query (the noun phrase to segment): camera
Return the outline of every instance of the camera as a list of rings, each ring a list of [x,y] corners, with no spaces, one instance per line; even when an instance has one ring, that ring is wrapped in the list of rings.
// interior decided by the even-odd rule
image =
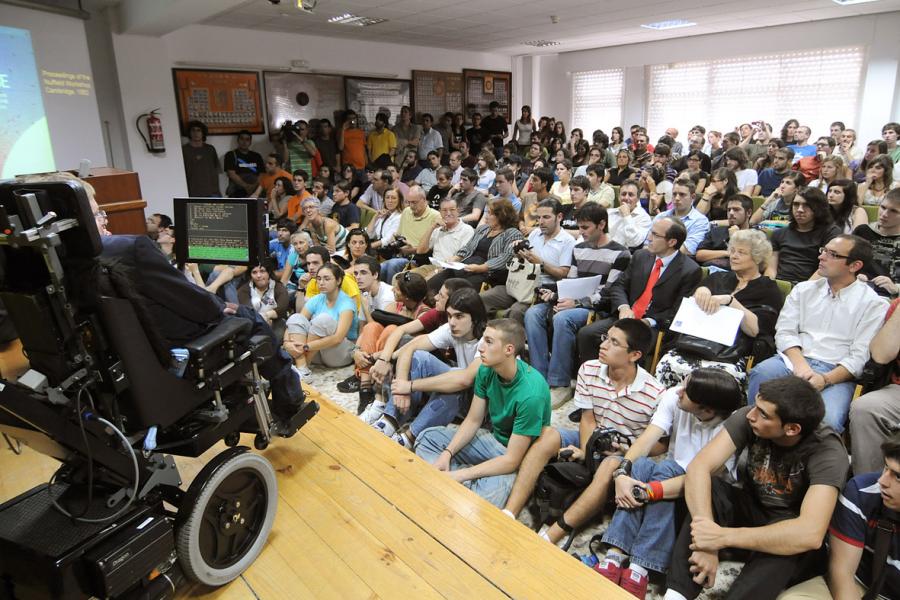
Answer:
[[[529,240],[523,239],[524,240],[519,240],[513,243],[513,249],[514,253],[518,253],[525,250],[531,250],[532,246]]]
[[[631,445],[631,437],[618,431],[614,428],[603,428],[595,432],[593,444],[590,450],[601,459],[603,454],[607,452],[611,452],[616,450],[613,445],[617,444],[621,445],[626,444]]]

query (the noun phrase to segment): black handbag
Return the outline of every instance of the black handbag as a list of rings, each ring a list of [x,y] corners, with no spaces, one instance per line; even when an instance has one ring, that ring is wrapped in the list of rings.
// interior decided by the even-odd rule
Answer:
[[[394,325],[399,326],[403,325],[412,321],[413,319],[399,314],[386,311],[380,309],[376,309],[371,312],[372,320],[384,326]]]
[[[730,346],[690,335],[680,334],[675,344],[675,351],[685,356],[720,362],[736,363],[741,359],[749,355],[752,349],[752,339],[739,331],[736,343]]]

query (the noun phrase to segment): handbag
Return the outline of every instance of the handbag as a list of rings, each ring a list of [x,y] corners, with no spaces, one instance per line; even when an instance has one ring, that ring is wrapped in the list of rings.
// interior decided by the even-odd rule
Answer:
[[[374,321],[384,326],[394,325],[399,326],[403,325],[412,321],[413,319],[399,314],[390,312],[380,309],[371,310],[371,316]]]
[[[674,347],[678,353],[686,356],[719,362],[736,363],[750,354],[752,349],[752,339],[739,331],[735,343],[730,346],[709,340],[685,334],[680,334]]]
[[[520,302],[531,303],[534,297],[534,291],[540,284],[541,266],[513,256],[507,264],[506,290],[509,295]]]

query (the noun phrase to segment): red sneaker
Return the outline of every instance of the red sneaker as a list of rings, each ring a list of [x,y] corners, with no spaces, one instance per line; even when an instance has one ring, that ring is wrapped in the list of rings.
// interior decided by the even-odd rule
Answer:
[[[619,586],[623,571],[622,567],[608,560],[605,559],[594,565],[593,569],[611,581]]]
[[[619,586],[632,595],[640,600],[644,600],[648,589],[649,577],[638,573],[629,568],[622,571]]]

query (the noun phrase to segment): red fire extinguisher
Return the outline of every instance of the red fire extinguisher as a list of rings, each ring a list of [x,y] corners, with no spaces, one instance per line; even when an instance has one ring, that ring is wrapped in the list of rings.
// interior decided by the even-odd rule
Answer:
[[[144,141],[148,151],[152,153],[161,153],[165,152],[165,146],[161,120],[158,115],[159,108],[151,110],[149,113],[139,115],[136,121],[136,127],[140,136]],[[141,123],[142,118],[146,120],[146,129],[149,136],[149,140],[142,130]]]

